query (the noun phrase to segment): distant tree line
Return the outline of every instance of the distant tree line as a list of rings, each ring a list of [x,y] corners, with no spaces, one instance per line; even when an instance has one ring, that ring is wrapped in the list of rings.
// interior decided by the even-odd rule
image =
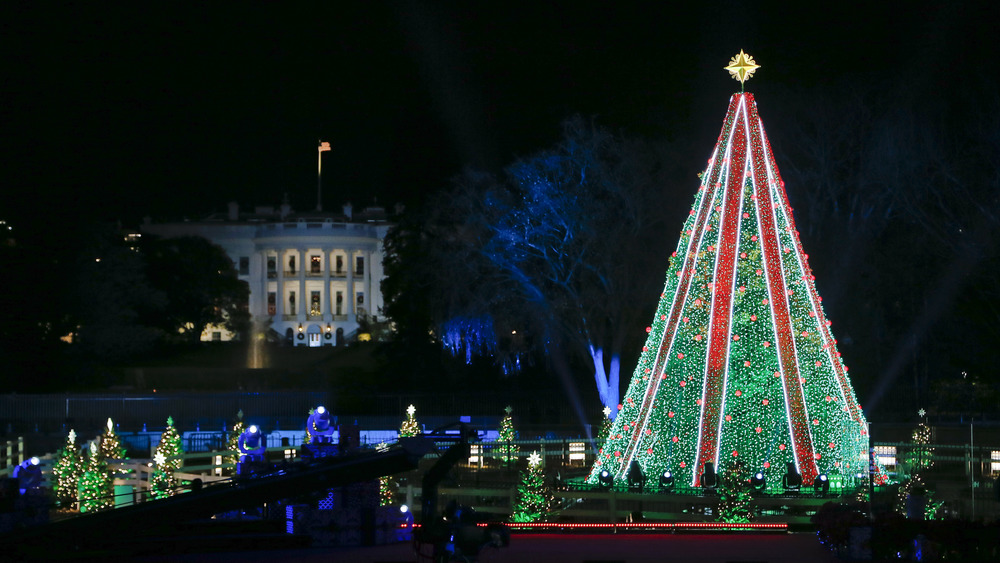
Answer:
[[[248,328],[249,314],[246,308],[249,288],[238,279],[233,263],[221,248],[200,237],[127,240],[119,226],[102,224],[82,227],[71,236],[47,238],[26,234],[1,250],[3,262],[9,266],[0,319],[0,356],[6,367],[2,387],[8,391],[61,390],[104,385],[111,382],[100,375],[105,369],[169,349],[198,342],[205,326],[212,322],[239,334]]]

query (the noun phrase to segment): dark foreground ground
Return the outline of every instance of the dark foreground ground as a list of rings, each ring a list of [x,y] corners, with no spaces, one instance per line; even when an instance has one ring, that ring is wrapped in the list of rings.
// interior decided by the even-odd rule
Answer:
[[[512,536],[509,548],[484,549],[479,559],[482,563],[516,562],[575,563],[597,562],[618,563],[685,562],[713,563],[738,562],[797,562],[822,563],[838,561],[834,555],[823,548],[813,533],[788,534],[629,534],[625,535],[597,534],[537,534]],[[417,561],[410,542],[376,547],[310,549],[175,555],[147,557],[139,560],[150,563],[239,561],[245,563],[271,563],[277,561],[313,562],[389,563]]]

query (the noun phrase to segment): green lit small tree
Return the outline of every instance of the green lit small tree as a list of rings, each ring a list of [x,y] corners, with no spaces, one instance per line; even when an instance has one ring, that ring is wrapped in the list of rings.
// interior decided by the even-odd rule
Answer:
[[[753,496],[748,484],[747,476],[743,466],[738,461],[729,466],[720,477],[718,491],[719,496],[718,513],[717,517],[720,522],[733,523],[748,523],[753,521],[755,517],[752,506]]]
[[[401,425],[399,432],[400,438],[411,437],[416,436],[422,433],[420,426],[415,417],[416,407],[412,404],[407,407],[407,417]]]
[[[120,439],[115,430],[113,420],[109,417],[107,421],[105,430],[101,436],[99,446],[99,456],[108,463],[109,467],[113,467],[112,476],[122,476],[128,472],[123,470],[116,463],[127,459],[126,451]]]
[[[522,475],[522,479],[517,489],[517,497],[512,510],[511,521],[524,523],[544,520],[551,510],[554,503],[554,497],[550,489],[546,484],[542,467],[542,460],[537,452],[533,452],[528,459],[528,466]]]
[[[91,443],[90,451],[85,470],[78,481],[78,500],[81,512],[95,512],[113,508],[114,504],[114,489],[112,473],[106,461],[101,455],[97,443]]]
[[[519,449],[517,444],[513,443],[518,437],[518,433],[513,424],[512,413],[512,407],[508,405],[505,409],[506,415],[500,422],[498,445],[500,449],[500,453],[499,457],[502,462],[508,465],[516,462]]]
[[[238,443],[240,435],[246,430],[246,426],[243,420],[243,411],[239,410],[237,414],[237,421],[232,425],[231,429],[228,433],[227,440],[227,449],[229,453],[224,458],[225,463],[234,464],[239,462],[240,453]]]
[[[610,407],[605,406],[603,410],[604,415],[598,435],[596,439],[596,444],[602,444],[606,441],[611,429],[613,422],[610,417],[611,411]]]
[[[931,445],[932,437],[931,429],[923,419],[912,432],[912,446],[900,457],[904,467],[909,471],[909,475],[900,485],[896,495],[895,510],[900,514],[907,515],[907,500],[911,495],[922,496],[924,509],[923,519],[931,520],[937,518],[937,513],[943,503],[933,499],[934,492],[930,490],[924,479],[924,474],[934,466],[934,449]],[[922,408],[919,414],[923,417],[925,413]]]
[[[75,441],[77,436],[72,428],[68,434],[66,442],[63,447],[58,451],[52,472],[55,478],[54,492],[56,499],[62,506],[72,509],[77,506],[79,480],[85,469],[86,461]]]
[[[178,482],[173,473],[182,467],[184,461],[180,457],[183,453],[182,440],[174,425],[173,417],[168,417],[167,426],[162,434],[154,456],[155,466],[150,485],[151,493],[154,498],[164,498],[175,495],[177,491]]]

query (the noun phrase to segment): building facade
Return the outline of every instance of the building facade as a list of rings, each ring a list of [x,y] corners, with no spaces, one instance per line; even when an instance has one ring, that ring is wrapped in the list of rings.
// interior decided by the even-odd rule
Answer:
[[[366,317],[379,321],[383,302],[380,286],[383,278],[383,240],[391,225],[383,207],[369,207],[356,213],[348,203],[340,213],[321,212],[295,213],[287,203],[279,207],[260,206],[249,212],[241,212],[237,203],[230,203],[228,213],[213,215],[199,221],[153,223],[148,217],[140,228],[140,233],[162,237],[201,236],[223,248],[233,262],[240,279],[249,284],[250,294],[248,305],[256,334],[268,332],[300,346],[342,345],[357,336],[360,320]],[[234,335],[211,325],[203,333],[202,340],[230,340]]]

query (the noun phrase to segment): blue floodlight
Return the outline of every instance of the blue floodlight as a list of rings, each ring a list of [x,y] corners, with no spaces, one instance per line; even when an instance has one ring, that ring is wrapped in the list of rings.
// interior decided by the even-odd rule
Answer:
[[[42,476],[40,464],[40,459],[37,457],[33,457],[14,467],[13,478],[17,480],[19,491],[22,495],[29,491],[33,491],[40,488],[42,480]]]

